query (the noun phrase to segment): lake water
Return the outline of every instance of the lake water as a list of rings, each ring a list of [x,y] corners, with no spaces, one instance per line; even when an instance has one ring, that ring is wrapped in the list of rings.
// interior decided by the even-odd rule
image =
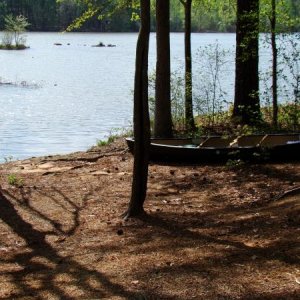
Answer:
[[[137,38],[137,33],[27,33],[27,43],[31,48],[23,51],[0,51],[0,72],[1,82],[10,82],[14,85],[0,85],[0,160],[10,156],[17,160],[29,157],[85,150],[96,143],[97,139],[105,139],[113,128],[122,128],[128,126],[132,119],[132,95],[134,72],[135,50]],[[224,48],[233,49],[235,42],[235,34],[192,34],[193,53],[201,46],[213,43],[217,40]],[[171,36],[171,52],[173,69],[183,66],[184,48],[184,34],[174,32]],[[149,65],[151,71],[155,65],[155,34],[151,34]],[[90,47],[101,42],[105,44],[115,44],[117,47],[107,48]],[[54,43],[61,43],[61,46],[55,46]]]

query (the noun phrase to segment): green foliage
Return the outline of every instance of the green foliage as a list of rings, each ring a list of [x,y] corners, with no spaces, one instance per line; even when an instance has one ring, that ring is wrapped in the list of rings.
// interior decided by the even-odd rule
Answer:
[[[285,45],[284,49],[281,50],[282,64],[286,66],[286,69],[282,73],[283,80],[285,81],[287,87],[286,90],[287,95],[291,98],[293,98],[293,102],[296,104],[300,104],[300,32],[292,35],[284,35]],[[292,90],[292,95],[287,92]]]
[[[66,31],[72,31],[81,28],[83,24],[89,20],[96,15],[99,11],[99,9],[94,7],[88,7],[86,11],[80,16],[75,19],[66,29]]]
[[[118,138],[123,137],[128,137],[133,135],[132,129],[131,126],[127,128],[118,128],[111,131],[107,139],[105,140],[98,140],[96,145],[99,146],[99,147],[108,145],[112,143],[118,139]]]
[[[28,48],[28,47],[22,44],[18,45],[6,44],[0,44],[0,49],[3,50],[23,50]]]
[[[239,159],[228,159],[226,163],[226,167],[230,169],[238,169],[245,165],[245,162],[243,160]]]
[[[30,23],[30,30],[49,31],[63,30],[102,31],[137,31],[139,20],[139,0],[45,0],[41,1],[27,0],[16,0],[12,1],[0,0],[0,29],[4,29],[4,18],[7,14],[20,15],[26,16]],[[236,8],[236,1],[230,0],[193,0],[192,17],[192,31],[213,31],[232,32],[235,30]],[[277,29],[286,28],[295,31],[299,30],[300,2],[297,0],[276,0],[278,4],[278,11],[279,23],[282,25]],[[184,27],[184,10],[183,6],[179,0],[170,0],[170,25],[172,31],[183,31]],[[262,22],[261,27],[263,31],[268,21],[269,6],[270,0],[261,0],[261,18]],[[152,30],[155,30],[155,0],[151,0],[152,16]]]
[[[231,32],[235,30],[236,10],[236,1],[228,0],[219,1],[219,0],[197,0],[193,2],[193,7],[192,26],[194,30],[199,31],[212,31]]]
[[[97,142],[97,146],[99,146],[99,147],[108,145],[114,142],[118,137],[117,135],[110,135],[107,140],[98,140]]]
[[[14,174],[9,174],[7,178],[8,182],[8,184],[14,186],[18,187],[22,187],[23,185],[23,179],[16,176],[18,175]]]
[[[15,33],[20,33],[24,32],[29,25],[27,18],[21,15],[14,17],[14,16],[10,14],[5,17],[5,30],[8,31]]]
[[[105,146],[109,144],[107,139],[107,141],[105,140],[98,140],[96,144],[99,148],[100,147]]]
[[[4,28],[4,18],[7,14],[7,2],[3,0],[0,0],[0,27],[1,29]]]
[[[14,16],[10,14],[5,17],[5,30],[3,34],[1,48],[8,49],[24,49],[26,48],[25,44],[26,40],[23,34],[29,25],[28,21],[27,21],[26,17],[25,17],[21,15],[14,17]]]
[[[279,129],[299,130],[300,122],[299,118],[300,90],[300,33],[295,33],[293,34],[277,34],[278,56],[278,64],[277,69],[278,85],[277,90],[279,98],[281,104],[278,108],[278,113]],[[272,116],[272,82],[270,79],[272,75],[271,69],[266,68],[261,72],[260,77],[261,84],[260,95],[262,103],[262,112],[266,121],[269,122]],[[269,36],[267,33],[263,41],[263,46],[267,52],[269,49]]]
[[[224,89],[223,83],[227,76],[231,76],[228,70],[230,62],[233,58],[233,51],[223,49],[217,40],[216,43],[199,48],[196,55],[196,62],[194,68],[196,71],[196,78],[194,86],[196,91],[194,99],[194,107],[198,115],[207,115],[206,119],[210,125],[214,125],[217,117],[223,117],[221,112],[228,108],[230,102],[227,98],[228,96]]]
[[[278,120],[281,129],[289,129],[295,131],[300,131],[300,105],[298,104],[292,103],[288,103],[285,105],[280,105],[279,107],[279,111]]]
[[[300,8],[299,1],[295,0],[275,0],[276,10],[276,20],[277,18],[276,31],[278,33],[287,32],[291,32],[299,30],[300,18]],[[260,0],[260,24],[262,32],[270,32],[270,22],[272,14],[272,0]]]
[[[127,28],[129,32],[131,28],[128,24],[139,20],[139,14],[138,7],[139,9],[138,1],[118,0],[82,0],[78,1],[84,6],[84,11],[78,16],[73,20],[66,30],[68,31],[77,30],[83,27],[83,25],[96,18],[101,26],[102,31],[106,31],[112,28],[116,28],[116,23],[118,29],[114,31],[124,31],[123,28]]]
[[[173,129],[176,131],[182,131],[185,126],[184,117],[185,119],[184,102],[184,87],[185,83],[183,75],[178,70],[171,73],[171,109]],[[156,75],[154,71],[149,75],[149,104],[150,116],[151,130],[153,127],[154,122],[155,102],[155,79]]]
[[[232,99],[229,98],[225,90],[226,79],[233,76],[232,66],[234,58],[234,51],[222,49],[221,45],[217,44],[208,45],[199,49],[195,58],[193,83],[194,81],[193,93],[195,118],[195,122],[198,129],[197,135],[212,133],[215,134],[221,134],[225,133],[237,135],[246,135],[267,132],[273,132],[276,130],[272,126],[272,108],[271,103],[263,102],[260,115],[253,114],[253,125],[237,125],[232,122]],[[299,72],[299,61],[298,56],[300,52],[298,47],[292,47],[296,42],[290,43],[288,38],[285,43],[287,47],[286,54],[281,53],[282,61],[286,68],[286,76],[281,83],[284,97],[281,98],[281,105],[279,105],[278,117],[279,121],[277,130],[288,131],[300,130],[300,126],[299,85],[300,76],[296,76]],[[171,74],[171,100],[173,124],[175,133],[181,135],[184,131],[184,112],[185,108],[184,103],[184,77],[181,71],[177,70]],[[155,103],[155,72],[149,75],[149,103],[151,123],[153,126],[153,122]],[[270,73],[268,73],[265,80],[261,75],[261,89],[266,83],[270,84]],[[284,61],[284,57],[290,58],[290,62]],[[245,110],[250,109],[246,107],[241,108]],[[266,95],[261,98],[265,99]],[[266,92],[270,93],[270,89]]]

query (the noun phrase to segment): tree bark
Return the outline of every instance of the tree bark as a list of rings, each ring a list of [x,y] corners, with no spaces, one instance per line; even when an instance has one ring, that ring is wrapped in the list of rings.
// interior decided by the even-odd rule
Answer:
[[[170,83],[171,72],[170,63],[170,13],[169,11],[170,7],[169,0],[156,0],[156,4],[157,48],[156,77],[156,92],[154,130],[154,136],[167,138],[172,136],[171,98]]]
[[[134,137],[135,141],[134,148],[134,161],[131,197],[127,212],[124,214],[125,218],[137,216],[144,212],[143,205],[146,197],[147,185],[148,169],[150,140],[150,127],[148,103],[148,58],[149,46],[150,24],[150,0],[141,0],[141,26],[138,39],[136,53],[136,65],[134,87]]]
[[[278,51],[276,43],[276,0],[272,0],[272,13],[270,22],[271,24],[271,34],[272,54],[272,92],[273,100],[272,98],[273,110],[272,122],[274,127],[276,128],[278,124],[278,103],[277,82],[277,63]]]
[[[186,129],[190,132],[195,131],[195,127],[193,111],[193,106],[192,83],[192,64],[191,41],[191,10],[192,0],[180,1],[184,5],[185,17],[185,123]]]
[[[251,125],[257,123],[260,119],[259,87],[258,64],[259,57],[258,56],[259,19],[259,0],[237,0],[236,46],[236,64],[235,87],[235,94],[233,116],[236,121],[242,124],[247,124]]]

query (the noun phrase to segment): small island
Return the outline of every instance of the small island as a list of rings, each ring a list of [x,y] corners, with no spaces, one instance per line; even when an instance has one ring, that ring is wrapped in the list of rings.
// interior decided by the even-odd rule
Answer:
[[[0,45],[0,49],[3,50],[24,50],[29,48],[26,44],[26,39],[24,35],[24,33],[26,29],[30,24],[28,23],[27,18],[21,15],[15,17],[12,15],[8,15],[4,18],[5,24],[5,29],[2,36]]]

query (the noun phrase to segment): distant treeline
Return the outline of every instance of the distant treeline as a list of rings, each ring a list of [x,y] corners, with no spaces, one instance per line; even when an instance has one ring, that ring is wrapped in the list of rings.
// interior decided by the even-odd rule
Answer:
[[[30,24],[28,31],[61,31],[66,29],[74,20],[82,15],[87,10],[87,5],[85,1],[75,0],[38,0],[0,0],[0,30],[4,29],[4,16],[9,14],[18,15],[24,15],[28,20]],[[212,7],[208,9],[201,8],[200,1],[195,0],[192,15],[192,31],[197,32],[212,32],[216,31],[220,32],[231,32],[235,31],[235,10],[232,8],[223,13],[218,7]],[[95,16],[83,24],[79,30],[84,31],[117,32],[125,32],[138,31],[139,27],[138,21],[132,21],[133,8],[127,7],[103,17]],[[184,21],[184,9],[179,0],[170,0],[171,4],[170,19],[170,23],[171,31],[183,31]],[[291,16],[299,16],[300,12],[299,0],[284,0],[289,4]],[[152,15],[152,30],[155,30],[155,12]],[[300,30],[300,25],[292,30]]]
[[[0,0],[0,29],[4,29],[4,16],[9,14],[18,15],[23,15],[27,18],[30,25],[27,29],[30,31],[61,31],[66,29],[72,22],[74,20],[82,15],[86,11],[87,7],[83,1],[75,0],[63,0],[61,1],[53,0]],[[80,29],[82,31],[134,31],[138,30],[138,24],[131,21],[131,9],[124,9],[107,18],[100,20],[96,16],[86,22]]]

